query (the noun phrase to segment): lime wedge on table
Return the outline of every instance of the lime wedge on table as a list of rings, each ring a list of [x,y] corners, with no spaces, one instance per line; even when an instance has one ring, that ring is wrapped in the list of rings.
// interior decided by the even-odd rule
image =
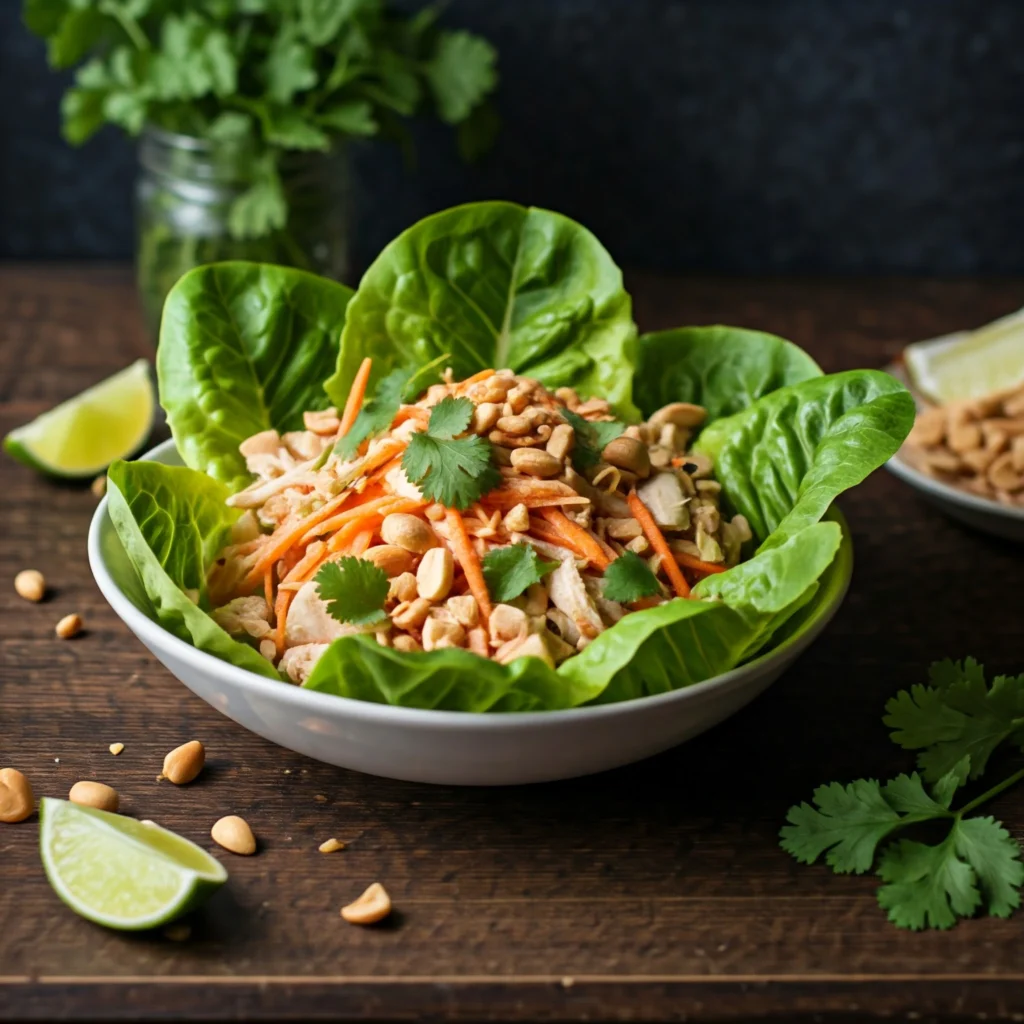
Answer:
[[[222,864],[195,844],[159,826],[61,800],[45,798],[40,803],[40,846],[42,859],[50,883],[61,899],[80,915],[99,924],[122,930],[142,930],[165,924],[202,902],[228,878]]]
[[[977,398],[1024,382],[1024,309],[971,332],[908,346],[905,352],[905,362],[912,381],[916,387],[928,397],[940,403]]]
[[[147,362],[140,359],[127,368],[41,415],[30,423],[11,432],[4,440],[4,446],[11,455],[34,468],[61,477],[88,477],[97,475],[116,459],[130,456],[143,444],[151,430],[155,406],[155,396]]]

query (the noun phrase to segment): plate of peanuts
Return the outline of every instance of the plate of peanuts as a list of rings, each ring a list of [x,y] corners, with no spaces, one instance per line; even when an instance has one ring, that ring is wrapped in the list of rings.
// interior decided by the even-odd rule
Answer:
[[[973,527],[1005,539],[1024,541],[1024,384],[1018,384],[976,397],[936,403],[912,387],[902,366],[894,364],[889,371],[909,384],[918,408],[914,426],[899,452],[887,464],[890,470],[950,516]]]

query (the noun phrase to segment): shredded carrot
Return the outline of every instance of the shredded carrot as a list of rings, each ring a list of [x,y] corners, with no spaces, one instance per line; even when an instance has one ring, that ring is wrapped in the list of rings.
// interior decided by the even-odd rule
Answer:
[[[283,654],[285,647],[285,640],[287,613],[294,595],[291,590],[279,590],[274,608],[276,620],[276,627],[274,637],[276,651],[278,656]]]
[[[565,549],[582,558],[588,557],[572,540],[560,534],[545,521],[531,517],[530,527],[527,532],[530,536]]]
[[[449,528],[450,544],[456,559],[463,570],[471,592],[478,604],[483,624],[487,625],[493,608],[488,591],[479,557],[468,535],[464,521],[460,512],[453,508],[446,508],[446,522]]]
[[[353,496],[353,492],[346,490],[330,500],[310,515],[295,522],[287,522],[279,527],[271,537],[268,544],[243,582],[243,587],[253,588],[268,568],[317,524],[325,520],[340,509]]]
[[[554,529],[559,535],[572,542],[575,547],[582,552],[584,557],[602,569],[606,568],[612,560],[608,557],[598,541],[591,533],[570,520],[560,509],[547,507],[539,510],[541,515]]]
[[[263,575],[264,596],[267,604],[268,612],[274,609],[273,583],[273,567],[269,566]]]
[[[707,562],[692,555],[684,552],[673,551],[674,558],[681,566],[706,574],[712,574],[725,572],[728,568],[725,564]]]
[[[644,534],[654,550],[661,557],[661,563],[677,595],[684,598],[690,597],[690,587],[677,563],[665,538],[650,512],[634,490],[631,490],[627,498],[630,509],[635,519],[639,522]]]
[[[381,467],[373,472],[367,479],[372,483],[376,483],[383,479],[390,472],[395,468],[401,466],[401,456],[396,456],[386,463]]]
[[[400,425],[410,419],[414,419],[421,425],[426,426],[429,421],[429,412],[426,410],[414,405],[407,405],[400,408],[392,423],[392,429]]]
[[[378,513],[370,513],[370,514],[353,519],[343,525],[328,541],[328,549],[330,553],[342,552],[352,554],[351,547],[355,539],[372,525],[374,529],[378,528],[383,517]]]
[[[351,547],[351,552],[354,556],[359,557],[370,547],[375,531],[374,529],[370,528],[363,530],[354,537]]]
[[[362,362],[353,380],[340,423],[339,437],[344,437],[352,427],[362,406],[372,366],[372,360],[367,356]]]
[[[325,559],[328,553],[326,545],[320,541],[315,541],[309,544],[303,557],[299,559],[284,578],[283,582],[288,583],[307,580],[312,573]]]

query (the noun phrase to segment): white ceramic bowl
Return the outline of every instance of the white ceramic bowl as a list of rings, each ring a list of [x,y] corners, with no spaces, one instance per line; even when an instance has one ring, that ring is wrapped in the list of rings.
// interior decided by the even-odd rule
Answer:
[[[131,569],[107,511],[106,498],[96,510],[89,533],[89,560],[97,585],[116,613],[167,669],[197,695],[247,729],[285,747],[333,765],[400,780],[455,785],[502,785],[550,781],[587,775],[644,759],[688,740],[730,716],[767,688],[821,632],[840,606],[850,580],[853,562],[848,536],[822,585],[823,597],[808,614],[792,619],[774,650],[730,672],[680,690],[627,702],[559,711],[509,714],[483,714],[399,708],[329,695],[261,677],[195,649],[155,623],[115,579]],[[172,442],[165,442],[144,457],[170,464],[181,464]]]

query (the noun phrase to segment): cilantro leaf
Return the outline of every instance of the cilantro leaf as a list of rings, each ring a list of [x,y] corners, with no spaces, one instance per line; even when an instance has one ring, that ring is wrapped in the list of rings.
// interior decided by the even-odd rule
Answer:
[[[517,543],[506,547],[492,549],[483,559],[482,566],[486,584],[491,597],[497,603],[508,602],[525,592],[529,586],[541,581],[544,576],[557,568],[560,562],[542,560],[531,545],[524,543]]]
[[[983,668],[971,658],[962,664],[946,660],[931,667],[931,686],[914,685],[910,691],[901,691],[887,703],[884,722],[893,729],[892,739],[905,749],[920,750],[918,764],[926,779],[938,779],[964,757],[970,757],[970,776],[975,779],[982,774],[992,753],[1004,742],[1012,738],[1019,743],[1024,736],[1024,675],[1015,677],[1001,676],[995,678],[990,688],[986,685]]]
[[[661,589],[657,578],[644,559],[634,552],[627,550],[607,567],[604,573],[605,586],[603,593],[607,599],[628,604],[641,598],[659,594]]]
[[[468,118],[472,110],[497,84],[497,74],[495,68],[497,54],[493,46],[485,40],[464,31],[439,33],[433,54],[426,64],[424,70],[440,116],[448,124],[457,124]]]
[[[994,916],[1007,917],[1021,904],[1019,889],[1024,881],[1024,866],[1021,862],[1021,850],[1019,845],[1001,824],[992,817],[960,819],[954,831],[954,840],[957,854],[969,863],[975,871],[987,911]]]
[[[879,843],[901,826],[950,816],[947,808],[927,794],[917,773],[902,775],[882,786],[877,780],[861,779],[844,786],[836,782],[816,788],[813,797],[815,808],[805,802],[791,808],[787,815],[788,825],[781,830],[782,847],[801,863],[813,863],[826,850],[826,861],[836,873],[863,873],[871,867]]]
[[[348,433],[337,442],[334,451],[341,459],[350,460],[355,456],[359,447],[366,439],[388,430],[398,412],[403,401],[409,397],[413,386],[420,387],[419,381],[432,375],[436,376],[438,368],[451,357],[447,353],[421,367],[398,367],[378,382],[372,398],[365,402]]]
[[[622,435],[626,425],[618,421],[603,421],[591,422],[571,410],[561,409],[562,415],[573,428],[575,435],[575,442],[571,455],[574,466],[581,473],[594,466],[600,461],[602,451],[610,441]]]
[[[951,927],[960,916],[970,916],[982,902],[974,869],[957,856],[955,827],[942,843],[933,846],[910,840],[902,840],[890,846],[882,856],[878,873],[885,883],[878,891],[878,903],[888,911],[889,920],[901,927],[918,930],[928,926],[943,929]]]
[[[389,591],[389,580],[384,571],[369,561],[350,556],[346,556],[323,565],[314,577],[318,594],[327,604],[327,611],[335,619],[355,625],[370,625],[384,618],[383,608]]]
[[[474,404],[470,399],[447,397],[432,408],[428,430],[429,434],[435,438],[445,440],[452,440],[467,429],[471,421],[474,410]]]
[[[462,510],[467,508],[484,494],[500,484],[502,477],[492,461],[492,450],[489,442],[476,435],[456,440],[447,440],[434,437],[428,433],[414,433],[402,458],[402,466],[409,480],[418,485],[424,496],[429,500]]]
[[[473,414],[473,404],[469,399],[448,397],[432,409],[427,431],[413,434],[402,458],[402,466],[407,478],[418,486],[426,498],[454,508],[465,509],[484,494],[501,483],[501,476],[493,461],[493,452],[490,443],[477,435],[457,438],[468,426]]]

